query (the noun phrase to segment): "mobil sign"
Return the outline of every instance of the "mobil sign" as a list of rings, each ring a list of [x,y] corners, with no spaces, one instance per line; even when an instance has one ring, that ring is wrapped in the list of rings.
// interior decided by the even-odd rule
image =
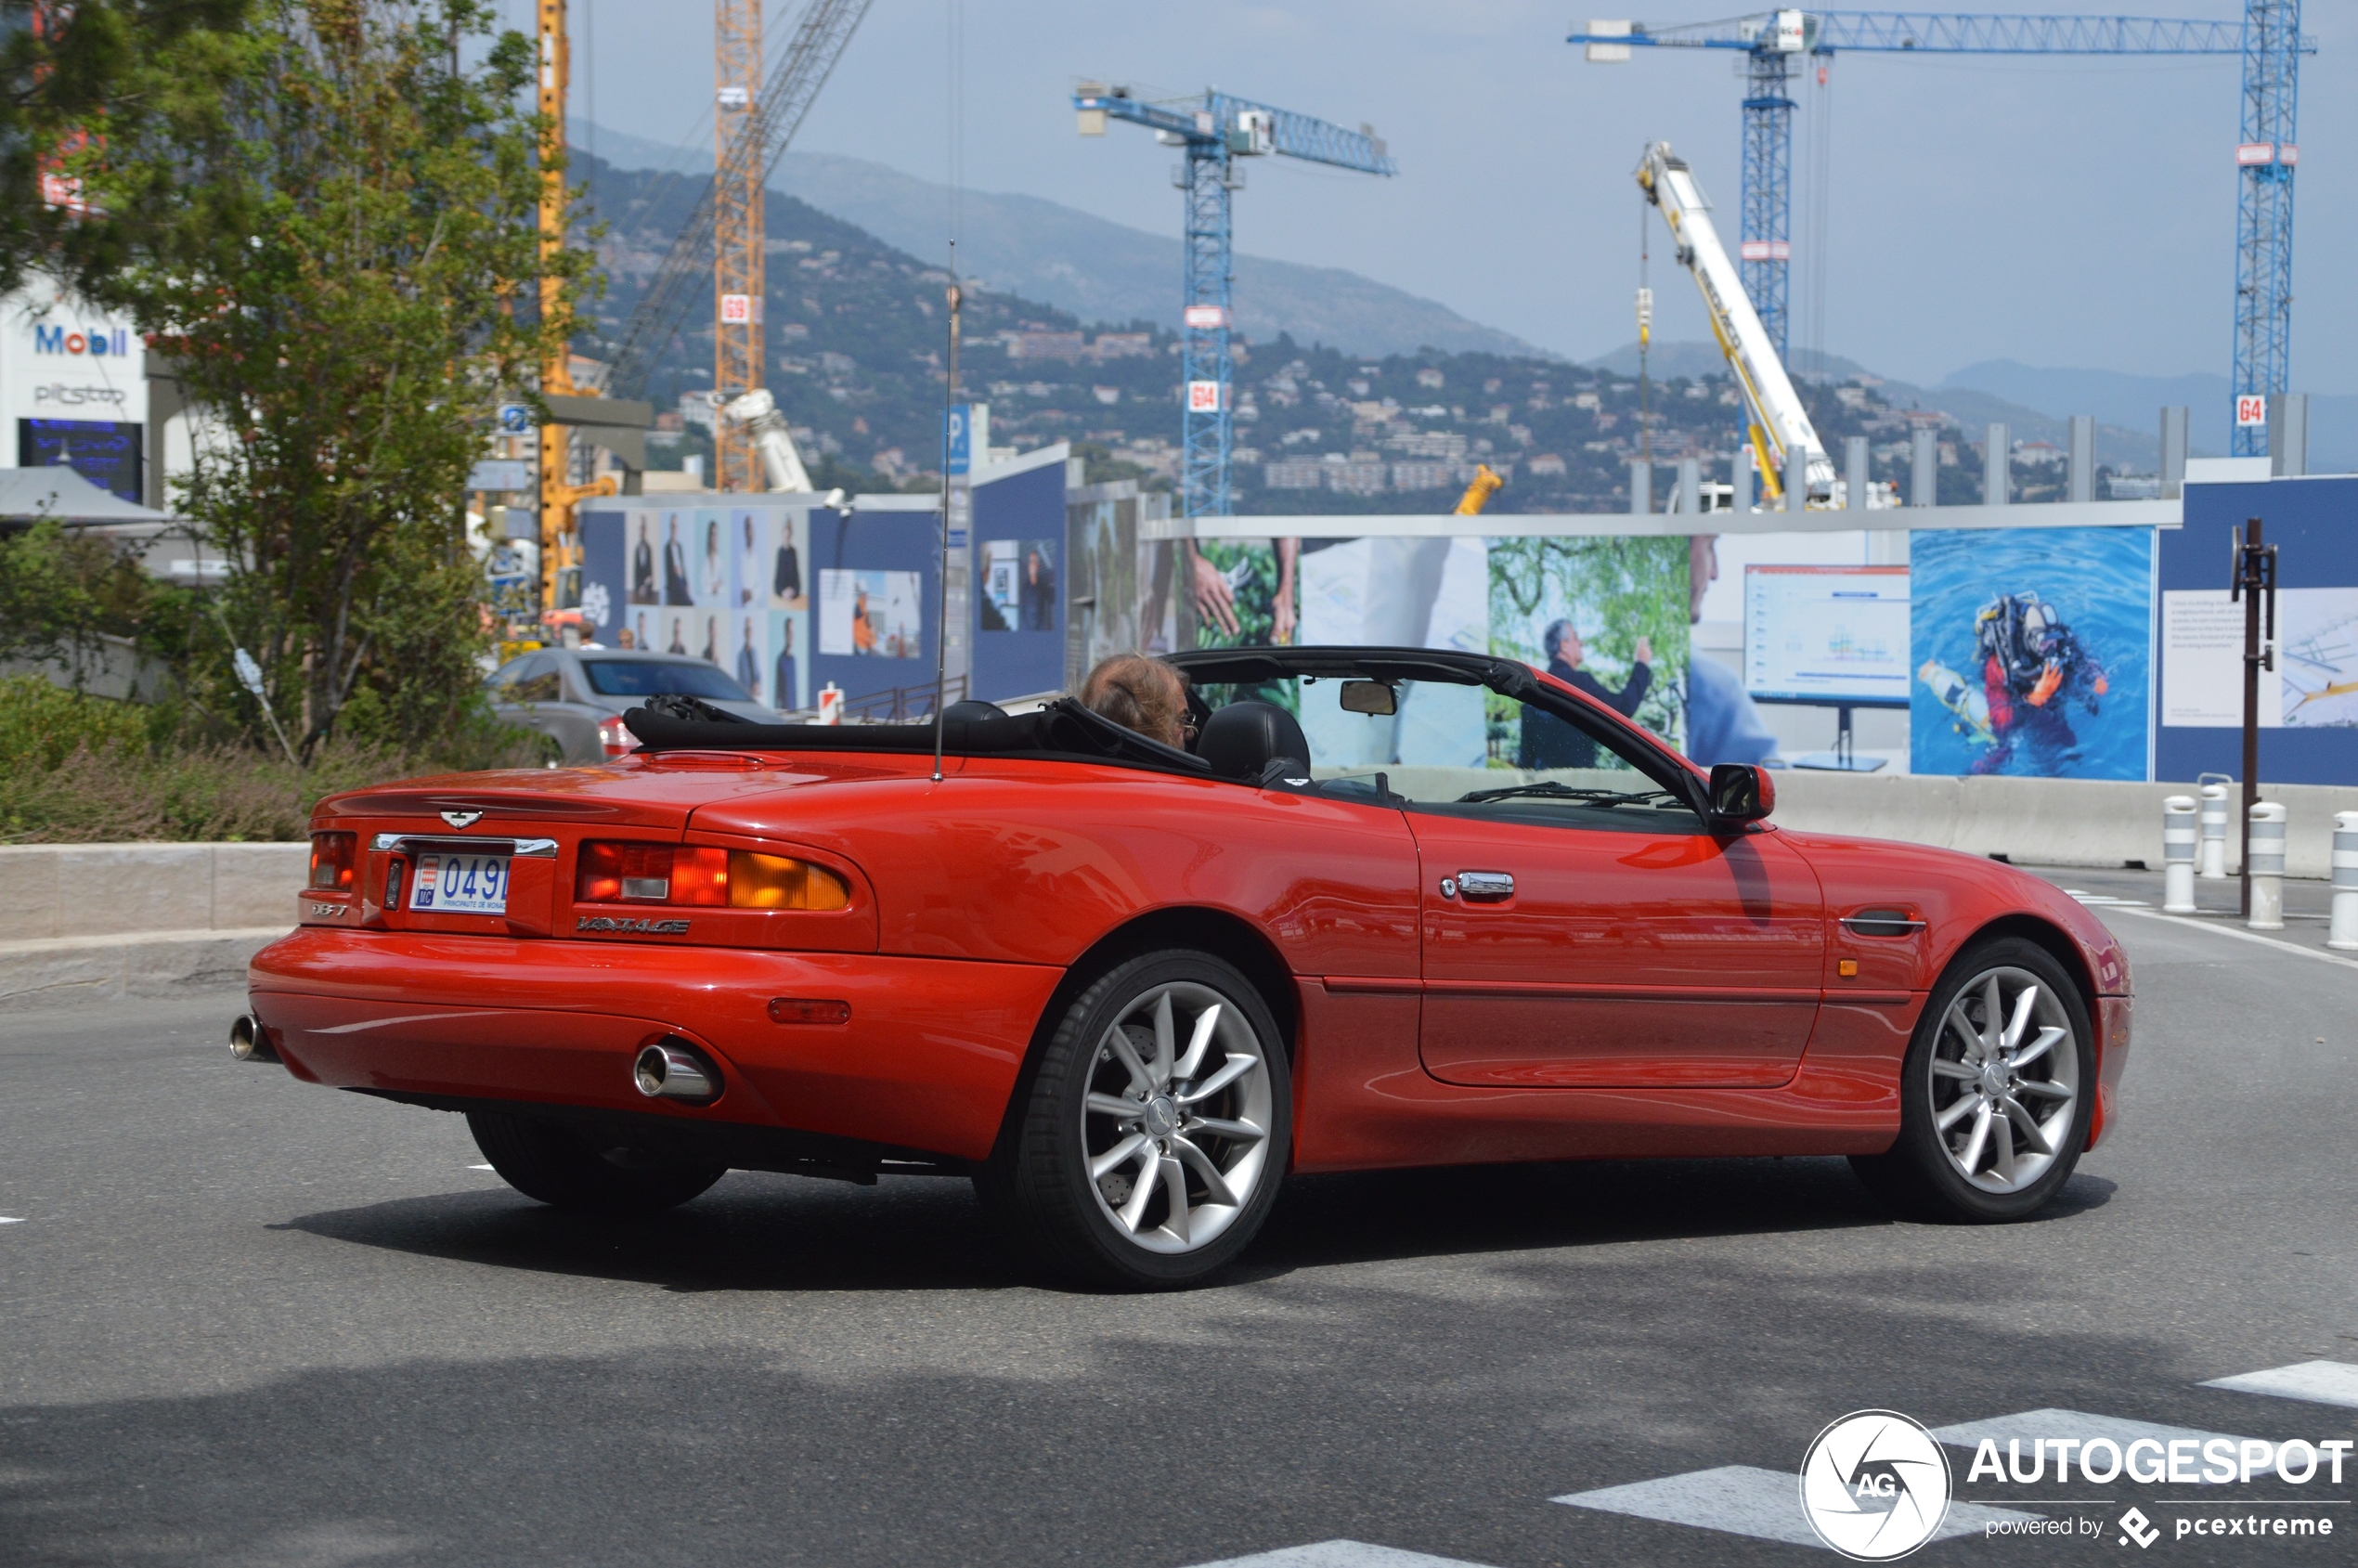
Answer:
[[[82,328],[36,320],[32,325],[35,355],[97,357],[128,357],[133,348],[129,329],[105,326]]]

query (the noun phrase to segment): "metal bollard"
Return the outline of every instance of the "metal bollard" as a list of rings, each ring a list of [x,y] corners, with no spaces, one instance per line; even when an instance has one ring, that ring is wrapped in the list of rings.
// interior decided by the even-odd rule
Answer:
[[[2229,791],[2225,784],[2205,784],[2200,786],[2200,852],[2198,862],[2198,875],[2207,881],[2226,879],[2226,854],[2229,816]]]
[[[2328,947],[2345,951],[2358,950],[2358,811],[2337,812],[2331,856],[2332,896]]]
[[[2287,808],[2281,803],[2262,800],[2249,809],[2248,850],[2250,888],[2250,902],[2248,927],[2259,930],[2284,929],[2282,881],[2285,862]]]
[[[2196,914],[2195,891],[2197,829],[2196,799],[2183,796],[2171,796],[2164,800],[2163,855],[2165,874],[2164,912],[2174,914]]]

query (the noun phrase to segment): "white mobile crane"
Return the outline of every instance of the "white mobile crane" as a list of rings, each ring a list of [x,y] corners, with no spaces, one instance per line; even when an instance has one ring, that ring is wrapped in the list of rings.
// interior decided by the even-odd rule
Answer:
[[[1807,501],[1833,505],[1836,483],[1834,468],[1717,233],[1709,205],[1688,164],[1663,141],[1649,147],[1635,175],[1650,201],[1661,211],[1675,238],[1677,260],[1691,271],[1704,298],[1715,334],[1740,388],[1749,414],[1749,435],[1757,461],[1765,499],[1781,496],[1788,453],[1807,452]]]

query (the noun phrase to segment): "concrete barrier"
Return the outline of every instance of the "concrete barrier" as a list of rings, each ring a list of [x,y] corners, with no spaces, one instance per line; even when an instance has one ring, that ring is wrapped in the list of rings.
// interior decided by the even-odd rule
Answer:
[[[36,1008],[240,985],[253,953],[292,928],[296,900],[309,870],[307,843],[125,843],[110,844],[0,846],[0,1004]]]
[[[308,875],[308,843],[121,843],[0,846],[0,942],[162,932],[237,931],[266,927],[292,927],[295,901]]]
[[[1792,828],[1926,844],[2029,864],[2118,867],[2133,861],[2156,869],[2162,865],[2162,803],[2169,795],[2189,792],[2189,784],[1988,777],[1905,776],[1785,770],[1774,775],[1778,797],[1774,820]],[[2262,794],[2287,806],[2290,817],[2286,875],[2313,878],[2328,876],[2335,814],[2358,808],[2358,787],[2268,784]],[[2235,870],[2236,844],[2230,836],[2229,867]]]

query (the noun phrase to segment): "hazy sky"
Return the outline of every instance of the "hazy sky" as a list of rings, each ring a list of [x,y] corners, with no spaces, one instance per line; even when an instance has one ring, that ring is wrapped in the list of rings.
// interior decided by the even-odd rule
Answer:
[[[1629,175],[1646,141],[1665,137],[1689,159],[1733,232],[1741,86],[1731,54],[1658,50],[1622,66],[1590,65],[1568,44],[1566,8],[1506,0],[1440,6],[1392,0],[1157,4],[1122,0],[877,0],[795,144],[946,179],[957,147],[968,188],[1036,194],[1160,234],[1178,232],[1172,153],[1134,126],[1080,139],[1069,102],[1073,82],[1091,77],[1177,93],[1211,85],[1344,123],[1373,123],[1403,169],[1387,181],[1275,158],[1254,161],[1236,208],[1239,249],[1302,263],[1348,266],[1563,353],[1591,357],[1631,339],[1641,202]],[[1827,167],[1822,338],[1812,331],[1808,265],[1796,264],[1794,339],[1920,382],[1984,358],[2159,374],[2230,369],[2239,63],[2233,58],[2110,62],[1851,55],[1833,61],[1830,86],[1804,85],[1794,135],[1796,256],[1809,254],[1813,117],[1821,120]],[[2358,392],[2358,317],[2338,295],[2358,233],[2358,101],[2329,87],[2358,58],[2358,6],[2311,5],[2306,23],[2323,50],[2305,61],[2292,367],[2295,390]],[[573,0],[576,114],[667,143],[710,138],[711,12],[683,0]],[[1655,215],[1652,268],[1661,338],[1707,336],[1691,286],[1672,265]],[[1675,3],[1640,17],[1658,25],[1732,13],[1728,0]],[[2151,13],[2233,19],[2233,0],[2145,0]],[[950,112],[952,18],[963,18],[963,115]],[[773,48],[799,6],[772,8]],[[527,27],[526,4],[501,1]]]

